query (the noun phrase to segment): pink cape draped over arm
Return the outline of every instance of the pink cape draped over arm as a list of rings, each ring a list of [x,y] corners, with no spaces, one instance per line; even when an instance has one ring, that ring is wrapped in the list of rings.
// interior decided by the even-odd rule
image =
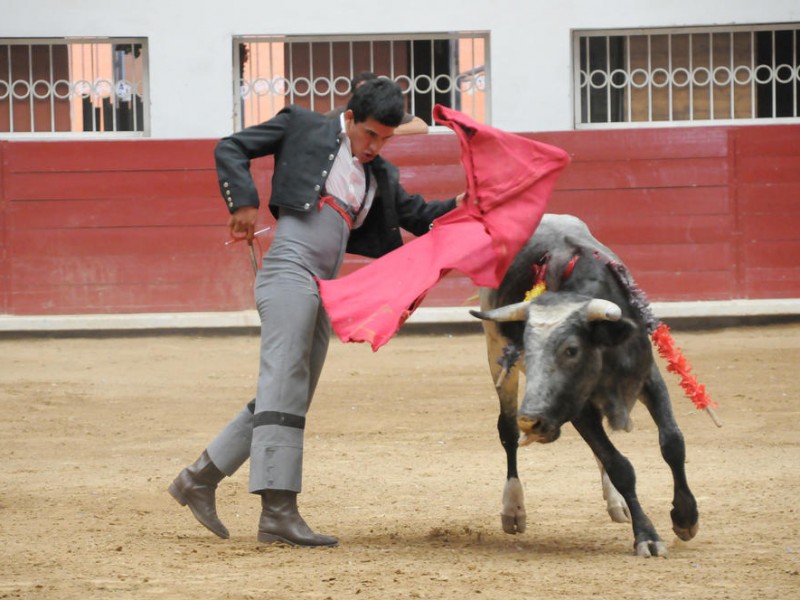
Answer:
[[[322,301],[336,335],[344,342],[369,342],[375,351],[389,341],[438,281],[452,269],[463,272],[479,287],[497,287],[517,253],[532,235],[540,221],[559,172],[570,162],[567,153],[561,149],[477,123],[457,111],[436,104],[433,115],[436,121],[451,128],[457,136],[461,147],[461,160],[466,176],[466,192],[463,204],[435,221],[430,231],[341,279],[318,281]]]

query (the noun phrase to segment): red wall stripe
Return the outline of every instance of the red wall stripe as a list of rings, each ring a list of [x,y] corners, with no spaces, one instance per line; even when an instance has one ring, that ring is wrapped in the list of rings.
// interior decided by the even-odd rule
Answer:
[[[227,213],[218,191],[213,158],[214,140],[133,140],[127,141],[0,142],[0,310],[5,314],[30,315],[140,312],[223,311],[253,308],[251,266],[244,245],[225,245]],[[574,214],[585,220],[597,236],[623,258],[650,299],[661,301],[800,297],[800,125],[556,132],[522,135],[562,147],[572,155],[572,163],[560,178],[548,210]],[[385,156],[401,167],[403,186],[432,200],[451,197],[465,188],[457,140],[451,135],[397,137],[386,148]],[[462,275],[451,272],[427,297],[423,306],[456,306],[475,303],[476,287]],[[263,198],[269,194],[273,161],[268,157],[252,161],[255,182]],[[363,266],[367,259],[348,256],[342,275]],[[263,225],[274,223],[266,207],[260,212]],[[260,239],[265,250],[271,238],[269,234]]]

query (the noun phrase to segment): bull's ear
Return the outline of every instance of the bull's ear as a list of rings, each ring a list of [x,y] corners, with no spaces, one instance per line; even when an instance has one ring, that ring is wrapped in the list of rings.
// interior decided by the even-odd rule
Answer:
[[[530,301],[525,301],[485,311],[470,310],[470,314],[482,320],[488,320],[496,322],[523,321],[527,320],[528,313],[528,309],[530,305]]]
[[[594,321],[589,323],[590,334],[593,342],[600,345],[609,346],[613,346],[621,344],[631,337],[637,329],[637,325],[631,319],[622,319],[617,321]]]

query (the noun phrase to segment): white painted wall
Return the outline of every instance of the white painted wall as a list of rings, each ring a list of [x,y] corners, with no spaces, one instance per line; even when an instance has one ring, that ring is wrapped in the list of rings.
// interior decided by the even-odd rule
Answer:
[[[564,0],[546,2],[541,0],[410,0],[395,3],[360,0],[309,0],[0,0],[0,38],[87,36],[148,37],[150,50],[151,134],[152,138],[217,138],[232,131],[232,37],[236,35],[279,34],[347,34],[436,32],[479,30],[491,33],[492,125],[511,131],[572,130],[573,126],[571,43],[572,29],[731,25],[800,22],[800,0]]]

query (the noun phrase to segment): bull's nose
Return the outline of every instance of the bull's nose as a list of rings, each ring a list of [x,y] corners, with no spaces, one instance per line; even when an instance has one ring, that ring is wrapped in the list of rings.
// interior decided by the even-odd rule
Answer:
[[[532,433],[539,422],[539,420],[526,416],[519,416],[518,419],[518,425],[520,432],[527,434]]]
[[[551,424],[540,418],[522,415],[518,417],[517,421],[520,432],[526,436],[530,441],[537,441],[541,443],[548,443],[556,440],[559,436],[560,432],[559,428]]]

